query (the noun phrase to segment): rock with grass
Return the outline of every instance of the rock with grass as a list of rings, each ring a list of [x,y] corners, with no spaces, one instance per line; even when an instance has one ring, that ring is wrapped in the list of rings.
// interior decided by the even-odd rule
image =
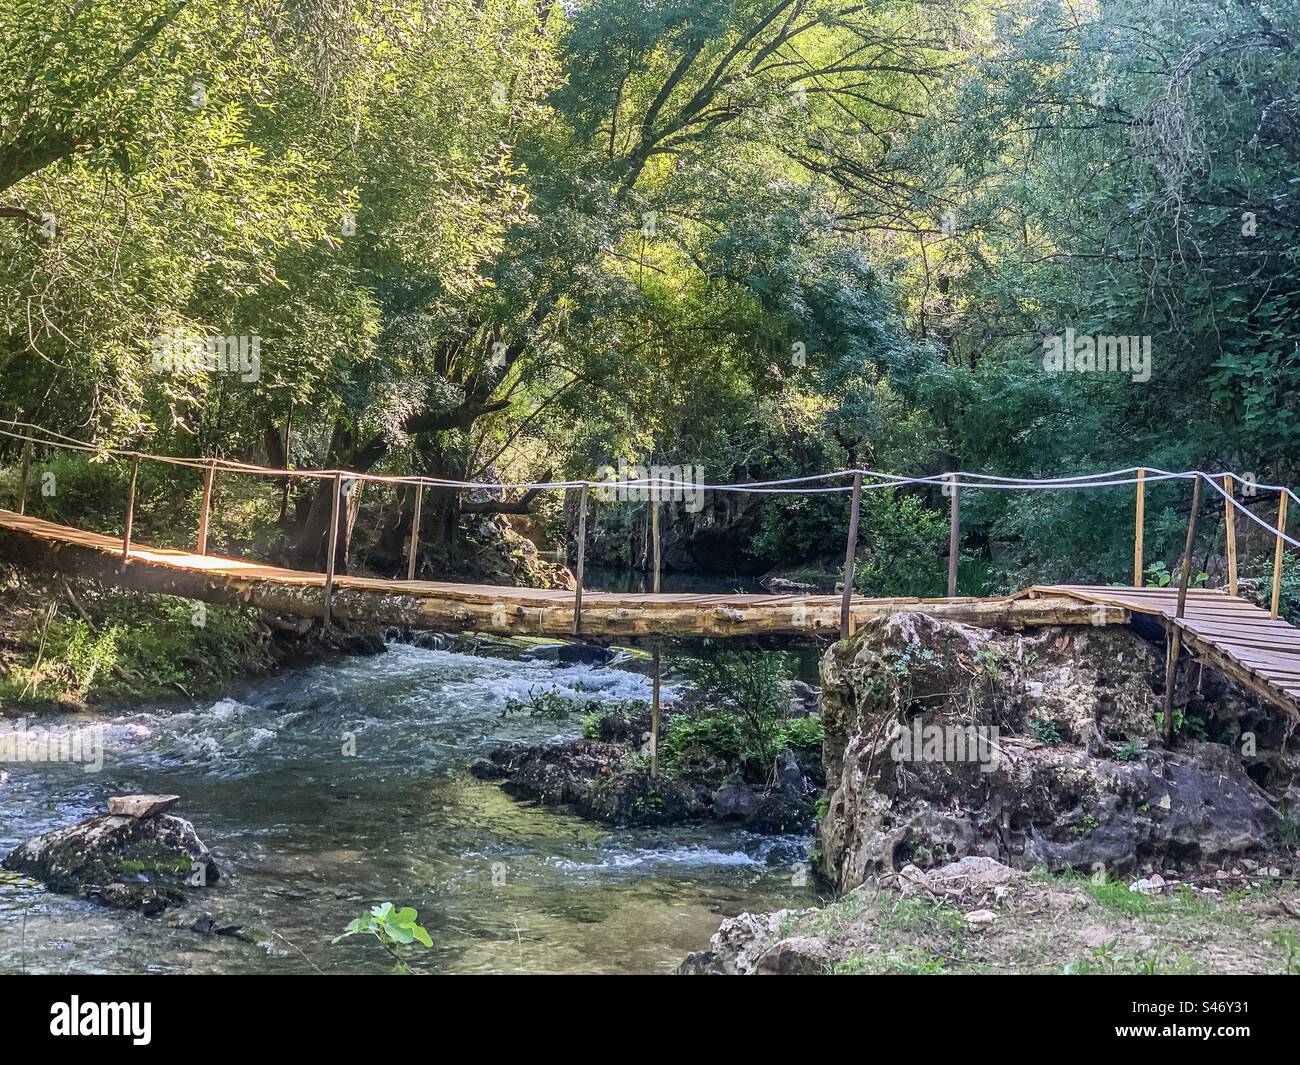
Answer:
[[[220,871],[189,820],[164,812],[174,806],[177,796],[117,796],[109,802],[112,812],[26,840],[3,859],[3,868],[41,880],[51,891],[82,896],[111,907],[137,910],[152,916],[186,900],[190,893],[218,882]]]

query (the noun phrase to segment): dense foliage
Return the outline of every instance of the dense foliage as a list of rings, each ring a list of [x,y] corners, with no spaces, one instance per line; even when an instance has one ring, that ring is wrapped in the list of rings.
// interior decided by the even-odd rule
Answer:
[[[1300,9],[1279,0],[949,0],[661,0],[582,0],[566,5],[508,0],[4,0],[0,23],[0,412],[105,445],[241,458],[281,467],[328,467],[509,480],[588,475],[620,459],[700,465],[711,482],[803,474],[855,464],[915,474],[962,468],[1012,475],[1059,475],[1126,465],[1229,467],[1286,480],[1300,445],[1300,287],[1295,285],[1300,165]],[[964,592],[1040,578],[1123,579],[1130,551],[1131,495],[1113,491],[973,493],[964,501]],[[929,489],[872,495],[864,510],[861,588],[881,595],[933,590],[941,580],[947,500]],[[735,526],[728,551],[770,566],[843,558],[843,496],[714,501],[688,535]],[[303,562],[319,561],[328,507],[311,481],[234,490],[222,537]],[[1050,372],[1043,339],[1064,333],[1151,338],[1144,372]],[[349,497],[348,534],[369,536],[368,564],[397,571],[412,497],[368,488]],[[520,499],[433,493],[423,513],[433,566],[467,548],[467,518],[526,508]],[[258,338],[255,373],[157,365],[160,337]],[[1148,557],[1176,555],[1187,491],[1162,487],[1149,499]],[[143,506],[191,528],[197,477],[148,488]],[[57,467],[69,491],[104,509],[120,468]],[[1202,523],[1208,555],[1222,523]]]

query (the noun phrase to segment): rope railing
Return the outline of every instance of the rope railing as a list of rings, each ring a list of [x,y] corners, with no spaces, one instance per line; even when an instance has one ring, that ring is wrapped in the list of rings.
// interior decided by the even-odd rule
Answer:
[[[1143,586],[1144,494],[1148,483],[1188,480],[1194,481],[1192,527],[1195,521],[1202,482],[1211,486],[1225,502],[1230,594],[1237,594],[1235,515],[1240,512],[1275,538],[1271,602],[1271,616],[1277,618],[1284,546],[1300,548],[1300,540],[1286,533],[1288,501],[1300,499],[1289,486],[1261,484],[1234,472],[1168,471],[1153,467],[1130,467],[1097,473],[1045,478],[1021,478],[963,471],[913,476],[856,468],[771,480],[712,484],[658,476],[596,480],[572,479],[538,482],[496,482],[382,474],[338,469],[289,469],[263,466],[226,458],[166,456],[119,448],[105,448],[22,421],[0,418],[0,436],[24,441],[18,512],[25,513],[29,464],[33,446],[67,449],[130,461],[131,478],[122,555],[123,567],[129,559],[137,472],[142,460],[204,471],[204,486],[197,551],[205,555],[214,475],[218,471],[259,476],[303,478],[332,482],[324,618],[327,625],[333,586],[341,499],[345,482],[416,487],[416,503],[408,557],[407,580],[414,580],[418,547],[418,525],[423,493],[428,489],[501,492],[512,491],[580,490],[579,528],[585,529],[587,499],[592,490],[643,493],[658,506],[666,493],[684,490],[763,494],[851,494],[850,538],[847,546],[841,629],[846,636],[850,625],[849,610],[861,491],[916,486],[941,487],[951,498],[948,597],[955,597],[960,490],[1003,491],[1076,490],[1136,485],[1134,585]],[[1275,527],[1235,497],[1233,484],[1251,485],[1252,491],[1279,494],[1278,522]],[[578,584],[575,599],[574,635],[580,634],[581,585],[585,545],[579,544]],[[1190,540],[1183,559],[1181,582],[1187,582],[1191,546]],[[659,536],[655,521],[656,588],[658,584]],[[824,484],[835,479],[847,479],[849,484]]]

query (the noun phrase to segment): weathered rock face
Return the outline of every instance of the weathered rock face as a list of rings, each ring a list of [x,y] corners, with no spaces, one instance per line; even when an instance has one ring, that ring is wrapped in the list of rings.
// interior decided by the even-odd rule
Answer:
[[[1159,654],[1136,634],[1123,629],[1046,629],[1024,634],[1002,634],[911,613],[871,621],[852,639],[833,646],[821,663],[829,810],[820,827],[823,873],[843,891],[911,863],[924,869],[970,855],[985,855],[1018,867],[1107,868],[1120,874],[1146,868],[1214,868],[1267,847],[1278,815],[1231,747],[1181,738],[1169,752],[1158,743],[1156,721],[1163,670]],[[987,747],[927,745],[975,727]]]
[[[13,850],[2,862],[4,868],[41,880],[51,891],[88,897],[105,905],[156,914],[185,898],[186,890],[214,884],[221,876],[218,868],[189,821],[170,814],[156,812],[146,816],[106,814],[33,838]]]

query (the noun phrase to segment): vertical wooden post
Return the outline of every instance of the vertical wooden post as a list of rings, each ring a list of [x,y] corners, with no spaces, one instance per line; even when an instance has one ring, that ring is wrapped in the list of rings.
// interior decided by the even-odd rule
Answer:
[[[1201,491],[1200,475],[1194,477],[1194,489],[1188,528],[1181,568],[1175,618],[1180,621],[1184,615]],[[1171,626],[1166,673],[1166,684],[1163,709],[1163,729],[1164,739],[1167,745],[1172,735],[1172,716],[1177,665],[1181,653],[1182,631],[1176,620]]]
[[[1280,592],[1283,560],[1285,542],[1283,536],[1286,530],[1288,503],[1288,494],[1286,488],[1280,494],[1277,533],[1275,544],[1270,610],[1270,617],[1275,620],[1279,617]]]
[[[133,454],[131,462],[125,523],[123,538],[122,557],[119,572],[124,572],[129,555],[133,529],[135,503],[139,463],[139,454]]]
[[[215,464],[210,463],[205,467],[196,553],[201,556],[206,555],[209,530],[210,510],[215,470]]]
[[[33,439],[31,435],[27,435],[24,442],[21,458],[17,507],[17,513],[21,515],[25,514],[28,493],[30,465],[33,451]]]
[[[861,473],[855,472],[853,479],[849,528],[845,559],[844,578],[841,611],[841,639],[847,639],[851,634],[851,599],[853,592],[854,573],[859,525],[861,486],[862,482]]]
[[[1234,597],[1238,595],[1238,570],[1235,513],[1233,476],[1225,473],[1223,485],[1226,494],[1225,503],[1225,531],[1228,572],[1228,586],[1229,594]]]
[[[1134,571],[1133,586],[1140,588],[1144,585],[1143,549],[1144,545],[1145,475],[1145,469],[1137,470],[1134,551]]]
[[[651,719],[651,777],[657,779],[660,711],[661,659],[660,647],[656,641],[653,651],[653,673]]]
[[[417,483],[416,488],[410,542],[408,553],[408,562],[406,579],[410,581],[415,579],[418,545],[420,531],[424,483]]]
[[[332,593],[335,575],[335,560],[339,527],[339,515],[342,487],[342,475],[336,472],[331,482],[331,513],[327,541],[327,552],[323,612],[323,628],[328,629],[331,622],[331,611]]]
[[[661,588],[661,565],[660,508],[658,487],[651,488],[652,508],[651,514],[653,553],[653,592],[659,595]]]
[[[957,476],[954,472],[950,477],[951,502],[950,509],[950,528],[947,594],[949,598],[955,597],[957,592],[959,527],[959,498],[957,482]]]
[[[588,487],[585,483],[580,489],[577,540],[577,552],[575,582],[574,611],[572,632],[576,637],[580,632],[582,596],[585,562],[586,523],[588,492]]]

